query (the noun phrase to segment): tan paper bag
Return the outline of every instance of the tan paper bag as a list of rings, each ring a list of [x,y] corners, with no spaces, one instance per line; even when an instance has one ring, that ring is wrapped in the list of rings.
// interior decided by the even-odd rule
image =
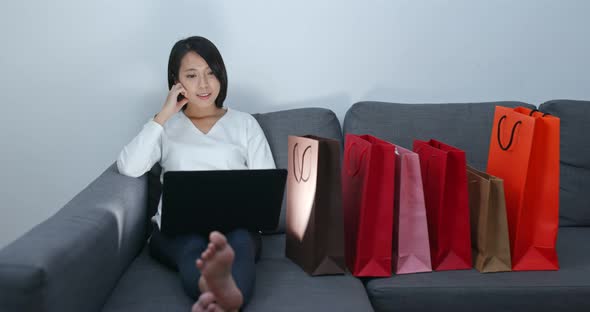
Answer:
[[[467,166],[468,185],[471,227],[471,231],[474,263],[474,267],[479,271],[483,273],[491,272],[512,271],[508,228],[505,201],[503,180]]]

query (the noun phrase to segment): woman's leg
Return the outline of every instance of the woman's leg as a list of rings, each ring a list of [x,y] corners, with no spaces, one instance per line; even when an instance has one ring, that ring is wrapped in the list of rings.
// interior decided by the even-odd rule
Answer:
[[[203,236],[194,234],[194,235],[182,236],[175,239],[179,251],[176,257],[176,261],[181,278],[182,284],[185,291],[192,299],[196,299],[200,296],[199,284],[199,280],[201,277],[201,272],[196,267],[195,262],[201,255],[201,253],[207,248],[208,242]]]
[[[178,270],[183,287],[188,296],[196,300],[200,294],[198,283],[202,273],[195,267],[195,262],[200,256],[203,251],[207,248],[208,242],[204,237],[195,234],[191,235],[187,235],[171,238],[164,236],[156,227],[150,240],[150,253],[155,259],[173,269]]]
[[[255,264],[260,247],[260,235],[256,233],[252,233],[242,228],[226,233],[227,241],[234,251],[235,255],[234,261],[232,267],[232,275],[243,296],[244,306],[248,303],[252,296],[255,283],[255,275],[256,269]]]
[[[174,270],[178,270],[176,263],[175,251],[174,250],[172,241],[173,240],[162,234],[156,224],[152,224],[153,228],[152,234],[149,240],[149,250],[150,256],[159,262],[170,268]]]
[[[156,227],[150,240],[150,253],[155,259],[173,269],[179,271],[183,287],[186,293],[193,299],[197,299],[200,294],[198,283],[202,273],[195,267],[195,260],[201,257],[201,253],[207,248],[209,241],[200,235],[190,235],[171,238],[164,236]],[[235,259],[232,266],[232,275],[243,296],[245,305],[252,297],[255,281],[255,263],[259,257],[261,246],[261,236],[257,233],[252,233],[242,229],[238,229],[227,233],[228,242],[235,252]]]

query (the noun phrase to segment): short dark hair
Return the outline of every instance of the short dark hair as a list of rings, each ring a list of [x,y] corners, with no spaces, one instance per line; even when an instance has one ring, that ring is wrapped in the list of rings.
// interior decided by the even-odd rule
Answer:
[[[193,51],[203,58],[207,63],[213,73],[220,83],[220,90],[214,104],[219,108],[223,107],[223,103],[227,94],[227,86],[228,82],[226,69],[223,60],[219,51],[213,43],[204,37],[197,36],[193,36],[176,42],[171,51],[168,64],[168,81],[169,89],[173,88],[172,87],[179,78],[179,72],[182,58],[189,52]]]

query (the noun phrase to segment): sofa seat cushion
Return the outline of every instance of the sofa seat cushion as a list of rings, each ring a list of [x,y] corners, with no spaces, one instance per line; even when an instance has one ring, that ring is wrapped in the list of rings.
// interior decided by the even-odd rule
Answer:
[[[260,259],[280,259],[285,258],[286,234],[272,234],[270,235],[262,235],[262,246]]]
[[[590,243],[590,228],[578,227],[565,227],[560,229],[557,247],[560,265],[560,271],[510,272],[481,274],[474,270],[450,271],[404,275],[398,275],[388,278],[370,280],[367,284],[367,292],[376,311],[475,311],[479,312],[490,311],[536,311],[590,311]]]
[[[150,256],[147,245],[122,276],[104,307],[103,311],[107,311],[111,312],[118,311],[174,311],[185,312],[190,311],[192,301],[184,292],[178,273],[160,264]]]
[[[366,292],[361,281],[350,275],[324,276],[311,277],[285,256],[286,234],[275,234],[273,235],[263,235],[262,242],[261,260],[257,266],[258,273],[255,299],[251,304],[251,311],[272,311],[272,304],[279,302],[284,302],[277,311],[372,311]]]
[[[255,294],[245,311],[287,311],[298,312],[321,311],[348,311],[352,312],[373,311],[365,290],[361,281],[350,275],[319,276],[311,277],[298,266],[286,258],[275,258],[273,259],[261,259],[257,266],[257,276]]]
[[[361,281],[349,275],[311,277],[296,265],[284,256],[285,234],[264,236],[261,258],[257,265],[256,285],[253,298],[244,311],[361,311],[373,311],[366,292]],[[123,275],[104,307],[104,311],[190,311],[192,301],[186,296],[182,287],[178,273],[165,267],[150,257],[146,247],[135,260]]]
[[[346,113],[343,129],[345,134],[370,134],[406,148],[412,149],[414,139],[426,140],[435,139],[464,150],[469,164],[480,170],[486,170],[495,106],[515,107],[520,106],[532,108],[535,106],[521,102],[498,102],[443,104],[403,104],[379,102],[360,102],[353,105]]]

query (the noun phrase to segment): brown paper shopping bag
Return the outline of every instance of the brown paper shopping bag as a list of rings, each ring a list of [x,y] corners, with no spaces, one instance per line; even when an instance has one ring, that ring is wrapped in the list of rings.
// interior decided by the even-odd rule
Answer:
[[[344,274],[346,269],[344,254],[344,233],[342,199],[340,159],[340,143],[335,140],[308,135],[303,137],[295,136],[288,136],[288,167],[286,221],[286,256],[311,275]]]
[[[504,192],[503,180],[467,166],[469,201],[471,216],[471,231],[474,263],[474,267],[481,272],[491,272],[512,271],[509,238]]]

